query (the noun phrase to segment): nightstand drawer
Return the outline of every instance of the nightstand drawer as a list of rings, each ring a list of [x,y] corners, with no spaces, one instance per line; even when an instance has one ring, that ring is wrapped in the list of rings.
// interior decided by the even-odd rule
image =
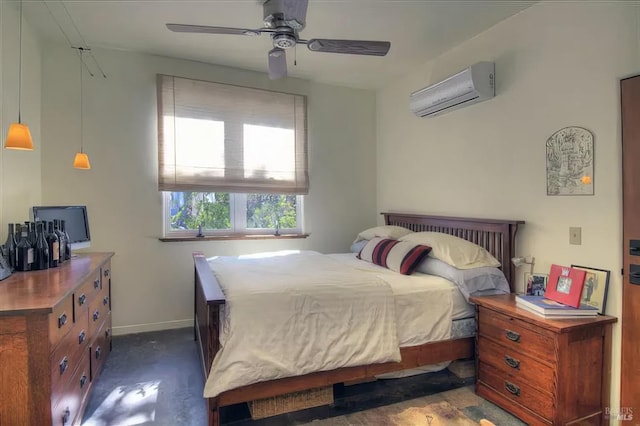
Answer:
[[[545,332],[547,330],[538,329],[533,325],[506,315],[501,314],[486,308],[480,307],[479,323],[478,332],[480,336],[485,336],[499,342],[510,350],[527,354],[535,358],[553,365],[556,363],[555,344],[553,334]]]
[[[542,391],[552,393],[555,386],[555,378],[554,369],[520,352],[513,351],[481,335],[478,339],[478,346],[479,362],[491,365],[506,374],[510,374],[531,386],[539,389]]]
[[[512,401],[517,403],[523,406],[545,418],[551,419],[553,414],[553,402],[555,399],[551,394],[537,390],[527,385],[525,380],[503,372],[485,363],[479,362],[478,380]]]

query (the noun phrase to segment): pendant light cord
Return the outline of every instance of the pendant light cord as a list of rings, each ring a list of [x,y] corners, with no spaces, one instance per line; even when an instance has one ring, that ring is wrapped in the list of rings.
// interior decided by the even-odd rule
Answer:
[[[80,58],[80,120],[81,118],[80,127],[80,133],[81,149],[81,153],[83,153],[83,58],[83,50],[85,50],[81,47],[79,48]]]
[[[22,0],[20,2],[20,11],[19,34],[19,102],[18,119],[18,123],[21,123],[21,98],[22,76],[22,31],[23,9],[23,5]]]

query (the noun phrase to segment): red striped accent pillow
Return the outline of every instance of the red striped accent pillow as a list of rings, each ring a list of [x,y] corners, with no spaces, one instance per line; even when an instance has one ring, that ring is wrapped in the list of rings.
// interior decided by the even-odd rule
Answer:
[[[370,239],[357,256],[359,259],[382,266],[405,275],[411,275],[419,264],[428,254],[432,250],[429,246],[412,243],[411,242],[380,238]]]

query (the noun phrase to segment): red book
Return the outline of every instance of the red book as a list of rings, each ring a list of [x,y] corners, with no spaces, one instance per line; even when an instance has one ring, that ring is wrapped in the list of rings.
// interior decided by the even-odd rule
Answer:
[[[580,299],[585,280],[586,272],[582,270],[554,264],[551,267],[548,281],[544,297],[576,308],[580,307]]]

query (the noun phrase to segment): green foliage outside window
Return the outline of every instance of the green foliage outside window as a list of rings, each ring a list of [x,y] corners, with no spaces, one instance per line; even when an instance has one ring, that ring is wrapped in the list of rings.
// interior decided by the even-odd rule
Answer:
[[[228,229],[231,227],[230,212],[230,198],[228,193],[181,192],[183,193],[172,193],[171,208],[171,221],[172,229],[178,229],[197,230],[201,224],[203,229]]]

